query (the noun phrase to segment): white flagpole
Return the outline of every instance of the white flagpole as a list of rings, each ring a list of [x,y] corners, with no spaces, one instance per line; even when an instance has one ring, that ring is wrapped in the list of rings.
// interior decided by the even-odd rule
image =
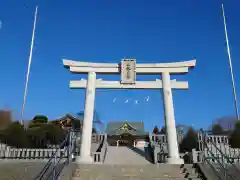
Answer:
[[[227,50],[229,62],[230,72],[231,73],[232,85],[234,95],[235,107],[236,112],[237,120],[240,120],[239,117],[238,104],[236,90],[234,79],[234,77],[232,65],[231,52],[230,53],[229,43],[227,29],[225,14],[224,7],[222,3],[222,11],[224,23],[225,36],[226,40]]]
[[[22,107],[21,116],[21,124],[23,124],[24,111],[26,100],[28,86],[29,78],[30,71],[32,59],[32,54],[34,42],[35,35],[36,23],[37,18],[38,6],[36,6],[36,8],[34,18],[34,24],[33,26],[32,37],[30,51],[29,57],[28,66],[26,77],[26,81],[25,85],[24,94]]]

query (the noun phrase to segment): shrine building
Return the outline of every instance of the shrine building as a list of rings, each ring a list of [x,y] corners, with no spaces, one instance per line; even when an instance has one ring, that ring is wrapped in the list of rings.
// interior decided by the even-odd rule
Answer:
[[[112,121],[107,124],[106,131],[109,146],[127,146],[142,147],[146,146],[149,141],[149,133],[144,131],[144,123],[142,122],[138,122],[120,121]]]

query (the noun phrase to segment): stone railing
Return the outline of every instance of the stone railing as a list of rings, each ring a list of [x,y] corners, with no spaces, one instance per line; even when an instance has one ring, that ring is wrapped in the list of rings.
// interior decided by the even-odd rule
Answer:
[[[17,148],[13,148],[15,147],[8,146],[5,144],[0,144],[0,158],[3,159],[49,159],[58,149],[54,148],[48,149],[35,149]],[[60,150],[56,153],[58,157],[63,156],[67,157],[67,153],[64,148],[63,149],[59,149]],[[66,153],[65,155],[64,156],[64,152]]]
[[[164,163],[166,159],[168,153],[167,144],[167,136],[164,134],[154,134],[150,133],[149,135],[150,145],[152,149],[153,157],[153,162],[156,163]],[[178,143],[179,145],[182,141],[184,137],[182,134],[177,135]]]
[[[105,134],[103,133],[98,134],[96,133],[97,134],[92,134],[92,143],[97,143],[102,142],[105,138]]]
[[[95,164],[100,164],[104,163],[105,158],[107,151],[108,144],[107,141],[107,134],[104,134],[103,139],[102,146],[99,152],[93,152],[92,155],[93,159]]]
[[[199,169],[199,170],[205,174],[205,176],[212,176],[212,177],[208,179],[227,179],[236,180],[240,173],[239,164],[240,164],[239,157],[239,149],[234,149],[230,147],[229,146],[229,145],[222,142],[216,141],[212,142],[209,138],[208,136],[205,136],[203,140],[199,145],[200,146],[199,150],[193,149],[190,158],[192,158],[192,162],[198,164],[196,165]],[[214,138],[218,140],[218,137]]]
[[[101,152],[93,152],[92,154],[93,162],[97,164],[100,163],[101,163]]]
[[[198,135],[198,139],[199,151],[193,150],[193,152],[194,156],[198,157],[198,162],[203,160],[207,158],[211,163],[216,163],[217,159],[222,163],[227,164],[232,163],[236,164],[240,164],[240,149],[238,148],[232,148],[229,144],[229,140],[227,136],[223,135],[209,135],[199,132]]]
[[[155,142],[150,142],[150,145],[149,143],[152,152],[151,152],[153,156],[153,162],[154,164],[159,163],[160,163],[164,162],[166,154],[165,149],[166,149],[166,145],[164,144],[159,144]]]
[[[207,147],[209,148],[205,148],[204,151],[198,151],[195,149],[192,150],[192,156],[193,162],[197,163],[202,162],[206,159],[212,163],[218,163],[217,160],[224,164],[228,164],[231,163],[236,164],[240,164],[240,149],[239,149],[227,147],[226,148],[224,152],[224,147],[219,148],[213,147]]]
[[[212,135],[206,135],[204,138],[202,133],[198,133],[198,139],[197,137],[199,148],[198,152],[195,148],[190,152],[184,154],[180,154],[181,157],[188,159],[188,162],[196,163],[203,162],[206,158],[211,163],[216,163],[220,161],[225,164],[233,163],[236,164],[240,164],[240,149],[236,148],[231,148],[228,143],[229,143],[229,140],[227,136],[219,135],[220,136]],[[150,144],[152,148],[153,152],[154,163],[164,163],[167,156],[167,139],[166,135],[159,134],[149,134]],[[180,144],[183,138],[183,135],[178,135],[178,143]],[[205,143],[205,146],[202,145]],[[205,141],[204,143],[204,139],[205,137]]]
[[[104,156],[107,146],[107,135],[103,133],[99,134],[92,134],[92,143],[96,144],[96,147],[93,148],[93,152],[91,152],[91,155],[94,161],[94,163],[101,164],[104,160]],[[80,154],[80,137],[76,137],[75,142],[76,145],[75,146],[74,154],[77,156],[81,155]]]
[[[150,133],[149,136],[150,141],[152,142],[161,143],[161,144],[163,143],[167,143],[167,136],[164,134],[156,134]],[[184,137],[184,135],[182,134],[177,134],[177,139],[179,144],[181,143]]]
[[[105,134],[105,138],[103,144],[103,146],[101,150],[101,162],[104,163],[108,149],[107,135],[108,134]]]
[[[104,139],[105,135],[106,134],[100,133],[102,134],[99,134],[95,133],[97,134],[92,134],[92,144],[95,144],[93,150],[92,148],[93,152],[96,152],[97,151],[99,146]],[[78,133],[75,133],[74,140],[73,139],[74,144],[73,149],[74,147],[73,153],[74,151],[74,156],[78,156],[80,155],[81,141],[81,136],[78,135]]]

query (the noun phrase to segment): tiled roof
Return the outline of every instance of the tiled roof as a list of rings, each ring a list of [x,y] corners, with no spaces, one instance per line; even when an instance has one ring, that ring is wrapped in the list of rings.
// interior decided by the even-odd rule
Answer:
[[[84,118],[84,113],[83,112],[81,113],[69,113],[67,114],[79,120],[83,120]]]
[[[144,128],[144,123],[142,122],[137,122],[121,121],[112,121],[107,124],[106,133],[110,134],[114,134],[119,135],[124,133],[128,133],[136,135],[139,134],[143,134],[145,133]],[[134,129],[129,130],[125,129],[121,129],[121,127],[125,125],[125,124],[129,126]]]

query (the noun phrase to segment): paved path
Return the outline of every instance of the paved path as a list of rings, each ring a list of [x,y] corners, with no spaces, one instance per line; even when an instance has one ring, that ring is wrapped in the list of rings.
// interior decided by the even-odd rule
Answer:
[[[127,147],[120,147],[110,146],[109,145],[108,150],[104,164],[136,164],[140,165],[145,164],[151,164],[147,159],[146,152],[145,154],[144,149],[139,149],[135,148],[131,149]]]

